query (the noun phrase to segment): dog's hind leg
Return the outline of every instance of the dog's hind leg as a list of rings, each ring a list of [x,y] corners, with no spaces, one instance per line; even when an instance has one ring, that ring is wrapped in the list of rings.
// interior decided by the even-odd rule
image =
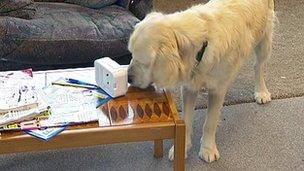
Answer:
[[[192,145],[192,139],[191,141],[193,130],[193,125],[192,127],[193,122],[193,118],[195,106],[196,101],[198,92],[196,91],[192,91],[185,87],[182,87],[183,103],[183,107],[184,119],[186,127],[186,131],[185,154],[185,159],[187,156],[187,152],[191,149]],[[169,152],[169,159],[172,161],[174,158],[174,147],[173,145]]]
[[[255,74],[255,92],[254,94],[256,102],[260,104],[263,104],[268,102],[271,101],[271,95],[268,90],[265,83],[264,74],[265,64],[267,60],[271,55],[272,46],[271,48],[272,40],[272,24],[270,24],[270,26],[266,28],[265,36],[264,37],[261,42],[257,45],[255,49],[256,55]]]

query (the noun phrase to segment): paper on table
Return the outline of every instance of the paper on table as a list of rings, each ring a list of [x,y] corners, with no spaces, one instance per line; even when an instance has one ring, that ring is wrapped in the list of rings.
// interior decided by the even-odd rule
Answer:
[[[0,127],[1,127],[10,123],[14,123],[19,122],[25,120],[32,119],[36,116],[45,111],[47,111],[49,106],[45,103],[41,103],[37,108],[34,108],[21,111],[11,111],[2,115],[0,115]]]
[[[94,68],[86,68],[86,69],[68,70],[64,70],[64,72],[51,72],[47,73],[46,77],[47,79],[46,84],[49,85],[53,82],[57,80],[61,77],[66,78],[71,78],[83,81],[84,82],[94,84],[96,85],[95,76],[95,72]]]
[[[0,72],[0,114],[2,113],[6,113],[12,110],[16,111],[17,110],[29,109],[32,108],[37,107],[38,103],[38,96],[32,76],[31,72],[33,72],[30,70],[26,70],[22,71],[16,71]]]
[[[92,68],[84,68],[70,69],[58,70],[54,70],[39,72],[34,72],[34,79],[38,79],[39,83],[41,83],[40,87],[45,87],[50,86],[52,82],[58,81],[58,78],[62,77],[67,78],[71,78],[75,79],[80,80],[87,83],[96,84],[95,77],[95,71],[94,67],[90,67]],[[104,115],[101,110],[98,110],[98,116],[99,124],[102,126],[108,126],[110,123],[108,116]],[[105,103],[109,100],[111,99],[103,90],[99,91],[107,96],[105,99],[99,99],[98,104],[97,106],[101,106],[100,105]],[[59,118],[57,119],[53,119],[56,121],[54,121],[49,120],[52,122],[46,121],[42,121],[45,122],[41,124],[46,125],[51,125],[49,126],[55,125],[54,122],[58,122]]]
[[[61,77],[68,78],[72,78],[76,79],[81,80],[84,82],[90,83],[92,84],[96,84],[95,77],[95,71],[94,67],[89,67],[87,68],[67,69],[61,69],[55,70],[43,71],[33,72],[33,77],[35,81],[37,87],[42,88],[49,86],[53,82],[57,80]]]
[[[41,128],[40,125],[40,121],[41,121],[48,118],[51,114],[49,110],[42,112],[38,115],[36,116],[32,119],[26,119],[26,121],[16,122],[12,123],[2,126],[0,126],[0,131],[17,130],[23,130],[36,129]]]
[[[94,95],[94,90],[85,89],[81,88],[68,87],[58,86],[49,86],[44,89],[45,96],[49,105],[50,105],[52,115],[47,119],[40,122],[41,126],[44,127],[52,126],[56,126],[69,123],[80,123],[94,121],[98,121],[98,112],[100,112],[96,107],[100,102],[100,100],[109,100],[108,95],[106,99],[101,99],[95,96]],[[107,101],[103,101],[104,104]]]
[[[35,116],[44,111],[47,110],[48,106],[45,101],[41,95],[40,90],[36,86],[34,81],[32,77],[32,72],[31,68],[26,70],[16,71],[12,71],[0,72],[0,127],[11,123],[19,122],[25,119],[31,119]]]

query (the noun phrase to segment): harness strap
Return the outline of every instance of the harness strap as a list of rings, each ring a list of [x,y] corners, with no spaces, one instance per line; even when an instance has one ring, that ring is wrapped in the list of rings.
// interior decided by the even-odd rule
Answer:
[[[201,49],[197,54],[196,59],[198,63],[202,60],[205,50],[208,45],[208,42],[204,42],[202,48]]]
[[[203,57],[205,50],[208,45],[208,42],[204,42],[202,47],[200,51],[198,52],[196,57],[196,61],[192,70],[192,72],[191,77],[193,78],[195,74],[195,72]]]

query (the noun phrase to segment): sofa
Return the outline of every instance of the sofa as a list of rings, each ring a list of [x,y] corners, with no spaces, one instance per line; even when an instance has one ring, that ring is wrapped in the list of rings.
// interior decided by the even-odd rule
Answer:
[[[127,63],[130,58],[130,54],[127,49],[128,40],[135,24],[139,22],[146,14],[152,10],[152,0],[34,0],[0,0],[0,71],[9,70],[16,70],[30,67],[36,70],[41,70],[63,68],[84,67],[93,65],[94,60],[106,56],[108,56],[121,63]]]

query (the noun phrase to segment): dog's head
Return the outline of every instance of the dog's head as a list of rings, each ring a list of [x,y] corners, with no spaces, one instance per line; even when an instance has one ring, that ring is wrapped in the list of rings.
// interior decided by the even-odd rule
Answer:
[[[166,21],[166,16],[160,13],[151,13],[142,21],[135,26],[135,29],[130,38],[128,48],[132,55],[132,59],[128,69],[128,78],[129,82],[135,86],[142,88],[148,87],[151,83],[155,83],[157,87],[168,88],[172,88],[176,86],[181,80],[184,68],[184,64],[181,57],[182,51],[184,44],[186,44],[176,32],[171,27],[170,22]]]

